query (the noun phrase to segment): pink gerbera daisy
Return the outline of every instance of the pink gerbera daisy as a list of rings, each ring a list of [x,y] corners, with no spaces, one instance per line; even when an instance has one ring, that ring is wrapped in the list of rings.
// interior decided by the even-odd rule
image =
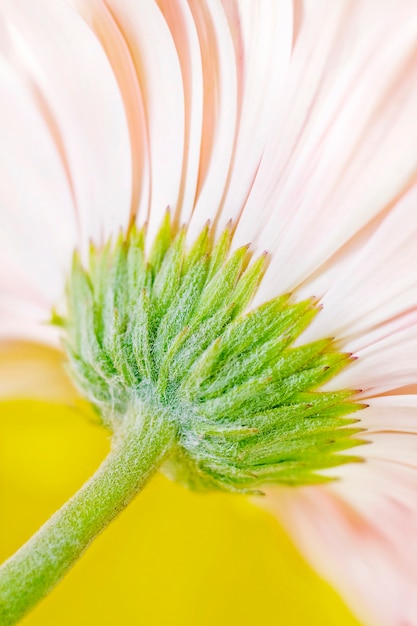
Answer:
[[[112,278],[119,248],[136,242],[153,268],[150,302],[159,304],[158,314],[151,313],[151,370],[184,340],[193,346],[190,330],[198,326],[187,318],[172,342],[161,321],[182,288],[195,258],[208,264],[225,232],[230,235],[218,272],[226,272],[227,254],[238,263],[230,306],[243,305],[220,324],[222,338],[203,345],[210,326],[198,327],[201,350],[214,361],[229,324],[262,309],[266,303],[292,293],[266,322],[274,324],[284,310],[306,320],[297,330],[282,327],[277,336],[291,342],[291,351],[272,363],[289,371],[281,398],[261,406],[259,398],[273,397],[267,382],[274,378],[266,362],[262,365],[269,378],[246,380],[237,367],[251,356],[230,342],[234,358],[222,365],[223,388],[213,373],[201,374],[208,361],[190,362],[190,370],[197,376],[200,396],[182,371],[181,385],[170,379],[184,361],[171,360],[157,380],[167,404],[181,388],[181,402],[205,404],[204,433],[191,426],[174,461],[196,449],[205,456],[196,470],[210,486],[262,488],[261,465],[268,488],[267,506],[278,514],[314,565],[335,585],[367,623],[394,626],[416,625],[417,443],[417,14],[415,0],[303,0],[71,0],[2,0],[0,7],[0,289],[0,337],[5,354],[23,339],[62,350],[62,325],[76,383],[116,432],[126,388],[106,394],[101,385],[108,374],[98,348],[83,352],[91,338],[80,319],[93,315],[99,350],[121,350],[110,383],[119,385],[121,377],[153,381],[138,324],[134,367],[125,354],[131,348],[132,310],[116,293],[122,283]],[[330,420],[332,439],[324,441],[309,430],[302,452],[281,458],[257,438],[263,427],[260,416],[285,404],[293,380],[309,425],[313,393],[335,401],[319,419],[346,419],[345,426]],[[243,413],[234,400],[243,383],[255,421],[231,428],[225,410]],[[57,387],[58,374],[40,359],[45,371],[40,395],[75,393],[68,383]],[[235,437],[219,459],[199,442],[220,435],[212,423],[221,424],[221,437]],[[199,324],[218,297],[208,278],[195,312]],[[26,380],[12,367],[2,385],[5,393],[25,392]],[[314,345],[314,360],[296,369],[287,359]],[[168,280],[168,252],[174,260],[181,247],[181,278]],[[112,291],[112,331],[99,284]],[[190,249],[209,221],[210,242]],[[297,386],[313,362],[317,367],[306,388]],[[171,311],[170,328],[177,323],[185,303]],[[195,483],[176,468],[169,471],[184,482]],[[166,236],[163,253],[151,243]],[[249,242],[254,262],[241,251]],[[278,477],[278,463],[285,465],[285,478]],[[289,439],[285,425],[277,444]],[[229,454],[237,454],[232,473]]]

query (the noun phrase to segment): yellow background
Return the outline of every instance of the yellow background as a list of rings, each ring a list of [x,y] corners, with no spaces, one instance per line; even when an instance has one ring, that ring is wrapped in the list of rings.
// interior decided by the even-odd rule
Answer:
[[[113,524],[102,534],[61,584],[22,624],[26,626],[89,626],[97,624],[104,626],[247,626],[251,625],[272,626],[359,626],[334,591],[316,576],[302,560],[274,519],[248,502],[244,497],[194,494],[158,476]],[[74,410],[38,402],[18,401],[1,404],[0,410],[0,559],[4,559],[22,544],[84,481],[96,468],[108,449],[107,433]]]

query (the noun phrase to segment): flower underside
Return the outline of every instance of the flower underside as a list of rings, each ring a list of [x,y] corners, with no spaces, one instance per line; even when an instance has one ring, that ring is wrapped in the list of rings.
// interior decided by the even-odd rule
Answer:
[[[68,290],[68,315],[63,323],[66,330],[65,342],[74,378],[84,394],[98,410],[104,424],[116,433],[122,429],[126,415],[136,411],[139,419],[142,411],[170,421],[177,431],[176,442],[162,470],[180,482],[196,489],[212,488],[252,493],[266,483],[301,485],[329,480],[315,471],[362,459],[356,456],[338,453],[361,443],[355,436],[361,429],[349,426],[358,421],[351,415],[363,406],[355,402],[353,390],[320,391],[320,387],[350,363],[352,357],[337,350],[333,339],[328,338],[294,348],[294,343],[320,310],[314,298],[295,303],[288,294],[276,297],[249,312],[245,312],[261,281],[267,264],[266,254],[254,260],[247,246],[231,251],[232,231],[229,227],[216,239],[208,224],[190,248],[186,244],[186,228],[175,229],[168,212],[148,256],[145,251],[146,230],[133,229],[101,249],[92,248],[87,269],[75,254]]]

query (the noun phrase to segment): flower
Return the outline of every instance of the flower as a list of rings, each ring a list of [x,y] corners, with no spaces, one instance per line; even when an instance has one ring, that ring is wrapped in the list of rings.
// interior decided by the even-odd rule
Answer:
[[[416,463],[417,306],[416,123],[417,21],[414,2],[359,0],[323,1],[201,2],[101,0],[64,2],[17,0],[3,3],[0,71],[2,152],[1,221],[1,338],[6,341],[23,338],[58,346],[58,331],[46,323],[62,296],[74,248],[86,254],[90,239],[99,245],[134,220],[147,221],[150,240],[156,234],[165,208],[171,206],[176,220],[187,223],[191,237],[199,232],[209,217],[221,231],[231,219],[235,226],[233,248],[251,242],[254,250],[268,249],[272,258],[253,305],[291,290],[299,297],[320,297],[322,310],[303,336],[303,342],[334,336],[343,351],[354,352],[358,360],[337,377],[337,388],[359,389],[370,406],[359,415],[368,445],[357,450],[365,462],[342,465],[330,471],[341,479],[328,485],[273,491],[269,501],[322,572],[336,583],[359,613],[372,624],[413,624],[417,610],[415,597]]]

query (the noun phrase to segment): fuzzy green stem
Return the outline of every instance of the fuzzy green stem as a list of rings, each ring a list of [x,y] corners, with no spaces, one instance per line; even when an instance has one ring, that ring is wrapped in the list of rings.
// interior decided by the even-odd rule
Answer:
[[[14,624],[39,601],[46,596],[82,554],[93,540],[133,498],[165,459],[175,438],[175,431],[172,425],[161,416],[133,415],[133,410],[131,418],[126,420],[123,430],[115,436],[111,451],[97,471],[90,479],[23,547],[4,563],[0,569],[0,626],[8,626]]]

